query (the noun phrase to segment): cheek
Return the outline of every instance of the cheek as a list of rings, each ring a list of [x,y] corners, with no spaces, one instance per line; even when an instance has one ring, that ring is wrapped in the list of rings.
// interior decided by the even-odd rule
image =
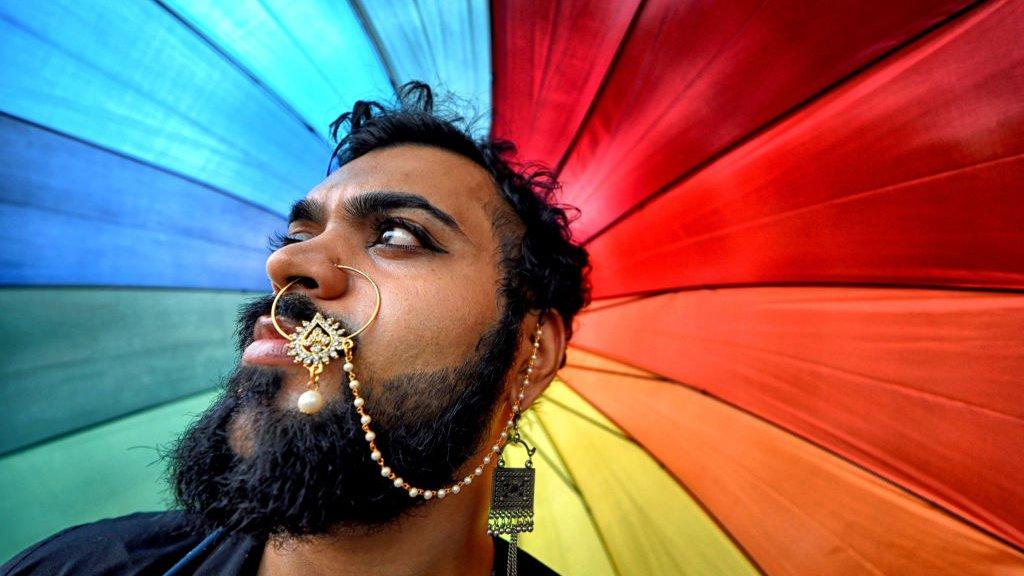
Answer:
[[[373,362],[375,375],[386,378],[394,375],[416,371],[429,371],[460,364],[476,352],[475,347],[483,333],[492,327],[499,317],[497,297],[497,274],[490,272],[484,275],[448,270],[434,277],[432,282],[421,281],[404,283],[386,291],[387,305],[382,307],[373,341],[367,338],[367,350],[372,352],[367,360]]]

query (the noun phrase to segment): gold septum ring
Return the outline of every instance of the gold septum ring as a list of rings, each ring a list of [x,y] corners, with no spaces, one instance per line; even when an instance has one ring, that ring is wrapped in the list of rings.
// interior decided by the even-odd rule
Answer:
[[[335,264],[337,268],[355,273],[366,279],[374,289],[375,297],[374,309],[368,321],[349,335],[339,322],[318,312],[311,320],[303,321],[293,334],[286,332],[278,322],[276,309],[281,296],[292,286],[297,283],[299,279],[291,281],[278,291],[272,303],[270,317],[275,328],[287,341],[286,352],[298,364],[302,364],[309,372],[308,389],[300,395],[297,401],[297,409],[304,414],[315,414],[323,407],[324,399],[319,390],[319,379],[324,369],[331,360],[343,356],[345,360],[345,372],[352,374],[352,351],[354,347],[354,338],[366,330],[377,318],[381,305],[381,293],[376,283],[365,273],[353,267]]]

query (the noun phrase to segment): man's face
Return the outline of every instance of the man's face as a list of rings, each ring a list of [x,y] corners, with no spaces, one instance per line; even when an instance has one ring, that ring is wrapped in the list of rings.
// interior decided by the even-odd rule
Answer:
[[[487,173],[470,160],[439,148],[406,145],[375,151],[350,162],[314,189],[294,213],[288,235],[304,241],[284,246],[268,258],[267,273],[279,287],[298,277],[310,278],[315,284],[290,289],[308,295],[320,309],[343,319],[350,328],[362,325],[371,315],[374,298],[372,287],[359,276],[334,267],[337,263],[365,271],[380,287],[382,304],[377,320],[360,338],[357,364],[360,370],[382,380],[403,373],[427,371],[458,364],[474,353],[480,336],[497,321],[503,309],[496,292],[502,275],[499,246],[492,229],[492,212],[501,201]],[[243,360],[253,364],[282,365],[288,370],[280,406],[293,405],[306,386],[307,372],[287,359],[248,353]],[[326,396],[337,395],[341,380],[340,361],[328,365],[322,389]],[[432,403],[436,396],[420,400]]]
[[[517,318],[510,317],[500,296],[501,252],[491,221],[500,199],[487,173],[470,160],[441,149],[408,145],[374,151],[344,166],[317,187],[294,209],[288,235],[297,240],[273,252],[267,263],[269,277],[279,287],[300,278],[279,303],[279,319],[286,325],[319,311],[339,319],[350,331],[369,319],[376,296],[366,279],[335,267],[337,263],[363,270],[378,284],[382,303],[377,319],[357,340],[354,362],[380,445],[389,464],[409,481],[426,488],[437,488],[465,475],[468,462],[494,432],[495,413],[515,360],[525,355]],[[342,387],[341,360],[328,364],[319,387],[328,402],[318,414],[304,416],[295,408],[297,397],[307,389],[308,372],[283,352],[283,341],[269,323],[267,297],[243,310],[240,329],[244,349],[241,365],[231,377],[221,400],[184,436],[174,455],[174,487],[183,507],[204,516],[204,522],[255,532],[319,533],[339,524],[386,522],[418,502],[392,486],[371,461],[346,387]]]

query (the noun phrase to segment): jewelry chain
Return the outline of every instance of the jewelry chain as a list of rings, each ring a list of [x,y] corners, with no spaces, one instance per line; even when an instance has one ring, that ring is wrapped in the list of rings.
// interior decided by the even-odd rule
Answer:
[[[459,494],[463,488],[471,485],[475,477],[480,477],[487,466],[500,455],[511,435],[516,433],[519,418],[521,414],[521,403],[525,398],[525,393],[533,373],[539,347],[542,329],[539,325],[534,332],[531,354],[521,388],[512,406],[512,415],[490,451],[472,473],[456,483],[437,490],[428,490],[413,486],[388,466],[383,455],[375,441],[376,435],[370,426],[372,419],[365,409],[365,401],[360,392],[361,384],[357,378],[353,361],[353,341],[349,338],[343,338],[342,343],[345,361],[343,369],[348,376],[348,384],[354,398],[352,404],[360,418],[360,424],[371,453],[370,457],[380,468],[381,475],[391,481],[396,488],[404,490],[413,498],[422,497],[425,501],[435,497],[442,499],[449,495]],[[316,386],[319,374],[314,381],[311,368],[311,383]]]

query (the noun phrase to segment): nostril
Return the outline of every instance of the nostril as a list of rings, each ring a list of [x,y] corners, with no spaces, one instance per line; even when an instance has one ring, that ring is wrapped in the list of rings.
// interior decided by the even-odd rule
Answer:
[[[289,282],[296,279],[295,285],[297,285],[307,289],[315,289],[319,287],[318,283],[313,279],[309,277],[301,277],[297,278],[293,277],[289,278]]]

